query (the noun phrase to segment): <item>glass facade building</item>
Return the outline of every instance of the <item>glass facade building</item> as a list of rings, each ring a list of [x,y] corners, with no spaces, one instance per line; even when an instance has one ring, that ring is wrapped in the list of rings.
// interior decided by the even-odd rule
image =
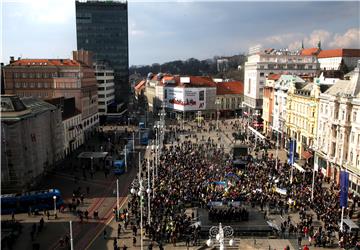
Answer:
[[[76,0],[76,17],[77,39],[77,46],[78,50],[82,49],[94,52],[94,61],[107,61],[114,70],[115,96],[116,103],[127,102],[130,94],[128,58],[128,14],[126,1],[80,1]]]

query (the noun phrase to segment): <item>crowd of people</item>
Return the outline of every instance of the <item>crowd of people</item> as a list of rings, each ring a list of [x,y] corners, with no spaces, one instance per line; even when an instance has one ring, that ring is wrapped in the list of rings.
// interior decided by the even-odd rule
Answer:
[[[195,134],[191,135],[196,138],[195,142],[186,139],[161,149],[159,172],[155,187],[153,187],[154,197],[151,201],[151,225],[146,225],[148,236],[156,242],[166,241],[175,244],[180,240],[192,239],[197,242],[201,228],[195,226],[191,217],[185,214],[185,206],[196,206],[205,207],[210,202],[236,200],[260,209],[266,219],[266,208],[274,208],[285,218],[289,212],[298,213],[299,219],[294,219],[288,216],[281,225],[279,235],[285,237],[289,236],[302,238],[299,243],[313,244],[319,246],[329,246],[334,244],[337,238],[341,247],[355,245],[358,241],[357,232],[341,231],[339,227],[341,212],[339,205],[339,188],[333,183],[329,187],[324,187],[323,183],[325,179],[321,172],[315,174],[314,200],[311,199],[312,172],[312,165],[305,166],[305,172],[294,170],[292,182],[290,176],[290,166],[285,162],[278,161],[276,165],[274,156],[268,153],[268,149],[273,146],[271,143],[259,141],[255,142],[256,138],[247,137],[246,143],[252,146],[255,154],[244,169],[237,168],[232,164],[231,157],[224,147],[219,147],[220,135],[218,140],[209,137],[198,139]],[[248,215],[246,210],[232,208],[222,211],[215,208],[210,208],[209,217],[220,221],[236,217],[240,213],[240,218],[246,219]],[[140,222],[139,201],[138,196],[133,196],[129,204],[131,212],[135,217],[138,226]],[[232,128],[246,127],[245,120],[240,119],[236,122],[227,124],[222,122],[221,127],[226,131]],[[358,207],[358,198],[354,197],[349,209],[345,209],[345,216],[353,216]],[[178,132],[184,132],[177,128],[170,130],[168,138],[175,139]],[[315,226],[311,210],[315,212],[317,220],[322,222],[320,226]],[[200,130],[208,132],[215,128],[214,123]],[[142,162],[143,177],[147,179],[146,163]],[[222,188],[212,182],[225,181],[227,186]],[[199,129],[195,126],[184,131],[189,132]],[[231,173],[237,178],[227,178],[227,173]],[[277,189],[286,190],[285,194],[277,191]],[[144,221],[148,221],[145,216]]]
[[[221,208],[217,208],[211,207],[209,210],[209,220],[217,222],[227,222],[231,221],[232,222],[237,221],[235,222],[242,221],[248,221],[249,219],[249,212],[243,207],[237,207]]]

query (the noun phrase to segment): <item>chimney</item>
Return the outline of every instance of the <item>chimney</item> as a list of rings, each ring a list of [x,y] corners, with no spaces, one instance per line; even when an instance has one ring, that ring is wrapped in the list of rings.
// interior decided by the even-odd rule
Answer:
[[[14,62],[15,60],[14,61],[14,56],[10,56],[10,64]]]

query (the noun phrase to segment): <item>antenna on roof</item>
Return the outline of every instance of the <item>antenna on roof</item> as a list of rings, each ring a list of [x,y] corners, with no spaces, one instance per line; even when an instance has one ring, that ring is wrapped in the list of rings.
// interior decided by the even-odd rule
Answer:
[[[304,44],[302,39],[301,46],[301,48],[304,49]]]

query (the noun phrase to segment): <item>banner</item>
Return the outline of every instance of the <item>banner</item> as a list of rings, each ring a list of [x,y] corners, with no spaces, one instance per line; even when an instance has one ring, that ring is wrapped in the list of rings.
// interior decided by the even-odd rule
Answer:
[[[296,140],[290,140],[289,151],[289,157],[288,162],[291,166],[292,165],[294,164],[295,154],[296,144]]]
[[[231,172],[229,173],[225,176],[226,178],[233,177],[237,179],[240,179],[240,177],[234,173]]]
[[[183,111],[196,110],[206,110],[206,88],[191,88],[185,87],[187,88],[181,87],[164,87],[164,97],[167,108],[171,108],[177,110]]]
[[[341,171],[340,176],[340,207],[347,207],[348,197],[349,178],[349,173],[345,171]]]

